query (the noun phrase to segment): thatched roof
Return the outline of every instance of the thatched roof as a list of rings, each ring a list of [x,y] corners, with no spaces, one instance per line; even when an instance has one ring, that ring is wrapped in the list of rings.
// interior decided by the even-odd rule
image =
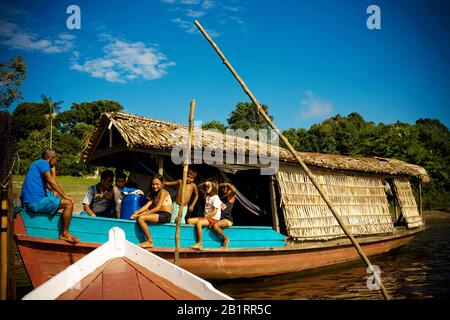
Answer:
[[[169,153],[172,148],[186,140],[187,132],[187,126],[125,113],[117,112],[113,113],[103,113],[93,133],[86,142],[79,161],[89,162],[91,157],[99,148],[99,143],[108,127],[117,129],[127,149],[154,152],[164,152]],[[375,157],[355,157],[327,154],[298,152],[306,165],[333,170],[342,170],[396,176],[415,176],[426,182],[429,180],[426,170],[422,167],[406,163],[400,160]],[[207,131],[203,134],[202,139],[196,139],[197,143],[194,143],[194,148],[203,148],[207,147],[224,151],[231,147],[245,153],[254,152],[267,145],[256,142],[233,137]],[[288,163],[295,163],[295,159],[286,148],[268,146],[269,153],[278,151],[280,161]],[[230,146],[229,141],[234,141]]]

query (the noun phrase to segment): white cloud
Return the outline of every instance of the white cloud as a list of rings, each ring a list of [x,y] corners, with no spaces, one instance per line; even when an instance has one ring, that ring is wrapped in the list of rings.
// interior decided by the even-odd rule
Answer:
[[[191,22],[180,18],[176,18],[171,20],[179,27],[185,29],[186,32],[190,33],[194,33],[196,32],[196,28],[194,24]]]
[[[301,101],[300,106],[300,117],[303,119],[307,119],[314,118],[327,115],[331,113],[333,107],[332,103],[317,96],[311,91],[306,91],[303,98]]]
[[[200,1],[198,0],[180,0],[181,5],[182,4],[191,5],[195,5],[199,4]]]
[[[202,4],[203,9],[207,10],[213,8],[215,4],[214,5],[214,1],[210,0],[204,0]]]
[[[200,0],[161,0],[161,2],[168,4],[173,4],[177,3],[187,5],[196,5],[200,3]],[[205,0],[207,1],[209,0]]]
[[[103,49],[103,57],[87,60],[82,63],[72,61],[71,69],[87,73],[93,77],[102,78],[110,82],[123,83],[130,81],[139,79],[148,80],[152,80],[161,78],[167,74],[167,68],[176,64],[170,61],[154,47],[148,46],[142,42],[136,42],[132,43],[121,39],[115,39],[109,36],[108,43]]]
[[[239,12],[240,10],[240,8],[227,5],[222,7],[224,10],[235,12]]]
[[[176,18],[171,21],[176,24],[181,28],[182,28],[187,32],[191,34],[199,33],[200,32],[194,24],[190,21],[184,20],[180,18]],[[205,29],[211,37],[219,37],[220,33],[217,31],[213,29],[206,29],[205,27]]]
[[[188,16],[194,18],[198,18],[203,16],[207,13],[204,11],[198,11],[190,9],[187,9],[186,14]]]
[[[39,51],[43,53],[50,54],[60,53],[70,51],[74,46],[73,42],[76,38],[73,34],[63,33],[58,34],[56,38],[43,38],[36,34],[25,31],[19,26],[17,24],[5,21],[0,21],[0,43],[12,49],[31,51]]]
[[[171,20],[174,23],[179,27],[183,29],[188,33],[193,34],[197,33],[198,31],[191,19],[192,18],[196,19],[204,16],[211,12],[215,5],[215,0],[161,0],[161,2],[172,5],[175,5],[169,10],[179,12],[184,12],[184,16],[176,17]],[[219,37],[220,33],[213,29],[208,29],[207,32],[213,37]]]

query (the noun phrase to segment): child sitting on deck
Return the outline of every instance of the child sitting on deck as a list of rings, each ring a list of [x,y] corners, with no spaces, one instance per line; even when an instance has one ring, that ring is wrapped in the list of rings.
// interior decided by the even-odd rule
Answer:
[[[217,181],[209,181],[201,184],[197,187],[201,189],[205,188],[206,196],[205,209],[204,218],[194,218],[188,219],[188,224],[195,224],[197,232],[198,238],[197,243],[190,248],[195,249],[202,249],[202,227],[207,226],[211,228],[223,238],[223,244],[222,248],[226,249],[228,245],[230,240],[224,233],[221,228],[227,227],[231,226],[230,225],[229,221],[221,220],[221,212],[224,205],[218,196],[218,192],[219,186]]]
[[[189,168],[187,175],[186,188],[184,198],[183,210],[182,215],[181,223],[186,223],[186,216],[187,212],[192,213],[197,202],[198,198],[198,191],[197,186],[194,182],[197,172],[194,168]],[[176,197],[175,203],[173,203],[173,212],[172,217],[170,222],[175,224],[178,214],[178,210],[182,203],[181,199],[182,195],[182,181],[183,180],[179,179],[175,181],[165,182],[163,186],[179,186],[178,191]],[[194,196],[191,204],[189,204],[193,194]]]
[[[172,201],[169,192],[164,189],[164,177],[157,174],[152,178],[151,185],[150,200],[140,209],[135,211],[133,215],[129,218],[132,220],[136,219],[146,237],[147,241],[141,243],[140,246],[144,248],[151,248],[154,246],[147,223],[149,222],[154,223],[169,223],[172,215]]]
[[[219,227],[231,227],[233,224],[233,220],[232,211],[234,204],[236,200],[236,189],[232,183],[228,182],[224,182],[219,185],[221,195],[220,198],[224,205],[222,209],[221,215],[221,219],[218,224]]]

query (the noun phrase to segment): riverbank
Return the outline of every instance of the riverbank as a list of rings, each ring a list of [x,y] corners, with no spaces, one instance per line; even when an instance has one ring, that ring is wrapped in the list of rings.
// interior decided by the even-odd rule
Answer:
[[[423,216],[425,222],[429,221],[446,220],[450,220],[450,212],[440,211],[424,211]]]

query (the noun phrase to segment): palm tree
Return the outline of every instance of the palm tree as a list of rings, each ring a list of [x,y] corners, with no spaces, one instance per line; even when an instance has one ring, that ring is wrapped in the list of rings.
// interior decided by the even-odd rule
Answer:
[[[49,113],[50,114],[46,115],[49,119],[50,123],[50,142],[49,147],[51,150],[52,146],[52,125],[53,119],[61,108],[61,103],[62,105],[63,101],[53,102],[52,98],[48,97],[43,94],[41,96],[43,105],[47,106],[49,109]]]

